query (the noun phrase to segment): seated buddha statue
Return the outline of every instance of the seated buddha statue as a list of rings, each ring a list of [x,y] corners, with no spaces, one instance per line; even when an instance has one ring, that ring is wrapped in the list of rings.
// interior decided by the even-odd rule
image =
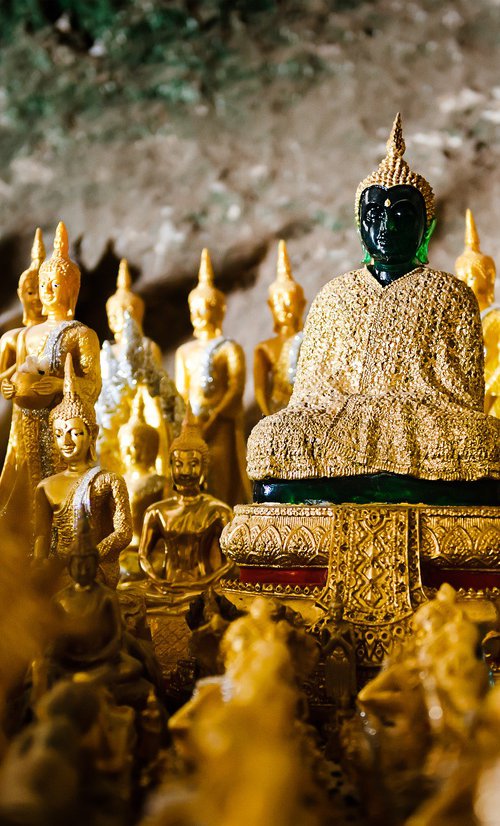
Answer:
[[[156,461],[157,473],[165,475],[168,468],[169,445],[173,438],[178,434],[184,410],[184,405],[172,380],[162,365],[162,355],[159,346],[144,334],[142,325],[145,311],[145,301],[131,289],[131,277],[127,260],[122,258],[119,267],[116,292],[105,302],[109,326],[114,337],[113,341],[105,341],[101,350],[102,390],[96,406],[97,418],[100,429],[97,446],[100,464],[108,469],[123,473],[125,469],[120,460],[118,445],[118,432],[120,427],[128,421],[137,387],[141,383],[144,405],[144,415],[146,422],[158,432],[159,444]]]
[[[435,222],[434,194],[427,180],[411,170],[404,158],[405,144],[398,114],[387,145],[387,154],[376,170],[357,187],[355,213],[367,265],[331,280],[314,300],[306,322],[293,393],[287,408],[258,422],[248,441],[248,473],[255,482],[254,498],[259,501],[315,502],[397,502],[456,505],[495,504],[499,501],[500,455],[500,423],[484,413],[484,364],[481,320],[477,301],[471,289],[453,275],[426,267],[428,242]]]
[[[139,549],[139,563],[153,584],[192,583],[208,582],[220,570],[224,560],[219,545],[219,538],[223,528],[232,519],[232,509],[201,489],[208,465],[208,448],[201,435],[199,426],[188,405],[180,436],[171,445],[170,455],[173,491],[167,498],[150,506],[146,511]]]
[[[275,336],[259,343],[254,352],[254,382],[256,402],[264,415],[270,415],[286,406],[292,393],[300,347],[302,341],[303,313],[305,305],[305,297],[301,286],[293,278],[285,241],[281,240],[279,244],[277,272],[276,280],[270,285],[268,302],[273,318]]]
[[[35,559],[42,560],[52,554],[67,560],[73,544],[82,509],[89,520],[99,555],[99,578],[111,587],[115,587],[119,577],[118,556],[128,546],[132,537],[132,523],[127,488],[122,477],[95,464],[95,445],[97,430],[94,407],[77,391],[71,353],[66,356],[63,401],[51,412],[51,421],[55,442],[65,467],[63,471],[43,479],[37,487],[35,505]]]
[[[496,269],[494,261],[491,257],[481,252],[479,238],[472,212],[469,208],[466,212],[465,247],[463,252],[457,259],[455,265],[456,276],[470,286],[477,298],[482,317],[485,359],[485,412],[500,419],[500,307],[494,306]]]
[[[245,382],[245,360],[243,350],[239,344],[223,335],[222,325],[226,309],[225,295],[214,286],[214,275],[208,251],[204,249],[202,253],[197,286],[190,293],[188,298],[190,314],[194,332],[194,340],[181,345],[176,352],[175,378],[178,391],[199,420],[204,438],[210,451],[210,465],[205,483],[209,493],[230,505],[250,500],[250,488],[245,469],[245,444],[243,414],[243,397]]]
[[[55,451],[49,421],[50,411],[61,401],[65,359],[68,352],[72,354],[78,392],[93,406],[102,387],[99,360],[99,341],[96,333],[74,318],[80,286],[80,269],[69,257],[69,243],[65,225],[60,221],[56,231],[52,256],[40,265],[38,275],[39,295],[45,320],[27,327],[17,338],[15,373],[2,381],[1,390],[4,397],[12,400],[21,411],[22,421],[22,446],[16,452],[15,475],[1,478],[0,486],[8,485],[9,497],[7,505],[0,515],[0,521],[4,530],[13,531],[29,546],[32,542],[32,534],[35,491],[40,480],[55,472],[59,458]],[[18,518],[20,508],[26,509],[27,518],[20,527]]]

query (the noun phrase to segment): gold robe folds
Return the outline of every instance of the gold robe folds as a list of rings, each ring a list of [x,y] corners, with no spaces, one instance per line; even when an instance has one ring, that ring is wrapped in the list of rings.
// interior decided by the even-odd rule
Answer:
[[[252,479],[293,479],[390,472],[427,479],[474,480],[485,476],[500,478],[500,421],[484,414],[483,341],[479,310],[473,291],[452,275],[420,266],[388,286],[383,288],[366,268],[347,273],[328,283],[315,299],[306,323],[293,395],[287,408],[262,420],[253,430],[248,443],[248,472]]]

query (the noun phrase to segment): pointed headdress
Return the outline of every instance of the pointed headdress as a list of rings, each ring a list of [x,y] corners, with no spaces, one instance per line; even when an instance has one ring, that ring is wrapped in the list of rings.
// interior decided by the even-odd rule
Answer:
[[[413,171],[403,157],[406,147],[402,130],[401,116],[399,112],[395,118],[387,144],[387,154],[376,169],[359,184],[356,194],[355,203],[355,218],[359,226],[359,205],[362,192],[367,188],[373,185],[388,187],[399,185],[405,185],[415,187],[421,194],[425,203],[427,226],[431,224],[435,216],[435,207],[434,194],[430,185],[424,177]]]
[[[189,401],[186,406],[186,409],[179,436],[171,442],[170,451],[170,456],[175,451],[187,451],[192,450],[201,453],[205,469],[208,462],[209,454],[209,449],[207,444],[203,438],[198,420],[193,413]]]
[[[21,290],[26,280],[30,277],[37,276],[41,265],[45,258],[46,252],[43,240],[42,230],[37,227],[35,234],[31,250],[31,262],[28,268],[20,276],[18,284],[18,290]]]
[[[54,239],[52,256],[41,264],[40,269],[40,274],[51,274],[57,271],[73,280],[77,295],[80,285],[80,270],[76,263],[69,258],[69,244],[67,230],[64,223],[60,221],[57,227]]]
[[[305,299],[303,290],[300,284],[296,282],[293,276],[289,257],[285,241],[280,239],[278,247],[278,254],[276,278],[271,284],[268,291],[271,298],[275,292],[282,291],[288,291],[298,296],[305,304]]]
[[[146,389],[139,386],[134,397],[132,405],[131,415],[128,421],[120,428],[119,433],[120,439],[129,435],[133,438],[141,437],[149,443],[152,456],[151,463],[153,463],[157,455],[159,446],[159,435],[157,430],[151,425],[147,423],[144,413],[145,407],[144,397],[143,393],[148,391]]]
[[[145,310],[145,305],[144,300],[131,289],[132,282],[127,259],[123,258],[120,262],[119,267],[116,285],[116,292],[109,297],[106,303],[106,309],[108,313],[112,312],[114,308],[118,308],[129,313],[139,324],[142,324]]]
[[[465,221],[464,251],[455,261],[455,272],[458,278],[471,286],[476,294],[481,309],[488,307],[494,301],[496,269],[493,258],[481,252],[480,241],[473,215],[470,209],[466,209]]]
[[[203,297],[210,305],[214,306],[218,305],[225,309],[226,301],[224,293],[216,288],[214,284],[214,273],[208,249],[204,248],[202,251],[198,276],[198,285],[189,293],[188,300],[189,303],[198,296]]]
[[[78,393],[76,380],[71,353],[67,353],[65,363],[64,372],[63,399],[51,412],[50,417],[52,425],[56,419],[68,420],[74,418],[81,418],[86,425],[93,439],[97,437],[98,430],[94,406]]]

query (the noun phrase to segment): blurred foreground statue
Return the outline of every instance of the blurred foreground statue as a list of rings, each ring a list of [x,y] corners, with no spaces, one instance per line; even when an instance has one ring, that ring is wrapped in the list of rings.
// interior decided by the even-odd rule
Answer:
[[[120,459],[118,440],[118,429],[129,420],[134,399],[138,393],[142,396],[144,407],[144,419],[158,432],[159,442],[156,460],[156,470],[161,475],[167,475],[169,445],[178,432],[184,409],[183,403],[172,381],[162,365],[162,356],[158,345],[144,335],[142,327],[145,308],[143,299],[131,290],[131,280],[127,262],[124,258],[120,263],[116,291],[106,302],[109,326],[114,336],[114,341],[105,341],[101,353],[103,387],[96,408],[100,430],[97,447],[100,462],[103,467],[121,473],[126,469]]]
[[[214,286],[214,276],[208,250],[204,249],[202,253],[198,285],[189,295],[189,305],[195,340],[182,345],[176,352],[176,385],[186,404],[189,403],[194,414],[200,421],[203,437],[208,445],[210,453],[210,466],[206,481],[208,491],[214,496],[232,506],[236,503],[248,501],[250,497],[250,489],[245,470],[245,445],[242,401],[245,383],[245,362],[243,350],[239,344],[223,336],[222,325],[226,309],[225,295]]]
[[[22,448],[15,451],[15,469],[2,477],[1,487],[8,485],[9,497],[0,492],[0,500],[8,501],[1,514],[1,524],[4,530],[14,526],[18,538],[25,542],[28,551],[32,541],[32,521],[35,489],[40,480],[55,472],[58,463],[49,422],[49,413],[62,398],[64,366],[67,353],[72,353],[75,373],[75,385],[85,404],[94,405],[101,387],[98,338],[94,331],[73,319],[80,286],[80,272],[76,264],[69,259],[67,230],[62,222],[57,226],[52,257],[41,265],[39,271],[39,292],[45,321],[28,327],[18,339],[15,371],[11,378],[5,378],[2,383],[2,393],[20,408],[22,419]],[[20,524],[18,514],[22,512],[26,516]]]
[[[302,288],[293,278],[285,242],[281,240],[279,244],[277,272],[276,280],[270,285],[268,302],[273,318],[275,336],[258,344],[254,352],[254,381],[256,401],[263,415],[269,415],[280,410],[288,404],[293,388],[300,347],[302,341],[303,313],[305,305],[305,298]]]
[[[132,524],[127,489],[123,478],[95,464],[95,445],[97,430],[94,408],[78,391],[70,353],[67,354],[65,369],[63,401],[51,412],[51,422],[58,451],[66,469],[41,481],[36,493],[35,559],[43,559],[53,554],[66,559],[73,545],[82,509],[90,523],[99,555],[99,574],[106,584],[115,587],[119,578],[118,559],[120,551],[127,547],[132,537]]]
[[[481,252],[479,238],[472,213],[468,208],[466,213],[465,248],[463,253],[457,260],[455,265],[456,275],[472,289],[476,296],[482,316],[485,358],[485,412],[500,419],[500,307],[492,306],[494,302],[496,270],[494,260]]]

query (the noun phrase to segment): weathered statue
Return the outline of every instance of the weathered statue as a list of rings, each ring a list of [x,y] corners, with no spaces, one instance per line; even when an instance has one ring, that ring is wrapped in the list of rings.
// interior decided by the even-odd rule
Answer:
[[[23,308],[23,327],[10,330],[3,334],[0,340],[0,381],[7,380],[6,389],[10,385],[10,380],[16,369],[17,350],[27,327],[43,322],[42,305],[39,295],[38,280],[39,268],[45,257],[45,250],[41,229],[37,228],[31,252],[31,265],[20,276],[18,287],[18,295]],[[14,491],[27,502],[31,493],[27,473],[16,479],[16,470],[22,463],[26,448],[23,430],[24,417],[19,406],[14,404],[7,452],[0,480],[0,515],[4,512]]]
[[[68,256],[68,239],[65,226],[62,222],[57,226],[52,257],[41,264],[39,271],[39,292],[45,321],[28,327],[18,339],[15,371],[11,378],[3,379],[1,392],[21,409],[23,449],[16,452],[15,478],[2,477],[2,485],[7,484],[12,491],[7,505],[2,514],[3,528],[15,525],[16,534],[19,530],[30,545],[32,537],[32,518],[35,489],[40,480],[56,472],[58,457],[55,452],[49,420],[50,411],[62,400],[64,365],[67,353],[72,353],[75,372],[75,384],[84,402],[93,406],[100,391],[99,341],[95,332],[73,318],[80,286],[80,272],[77,266]],[[21,526],[18,519],[20,511],[26,516]]]
[[[157,474],[155,465],[159,447],[159,435],[157,430],[146,422],[144,414],[144,399],[139,389],[135,396],[131,417],[127,423],[120,428],[118,435],[118,440],[122,462],[125,469],[123,476],[127,485],[130,501],[134,534],[130,548],[138,550],[145,510],[151,505],[161,500],[164,495],[168,481],[165,476]]]
[[[245,448],[242,401],[245,382],[245,363],[243,350],[237,343],[223,336],[222,325],[226,308],[225,296],[213,285],[214,274],[207,249],[202,252],[198,286],[189,294],[189,305],[195,340],[186,343],[177,350],[175,371],[177,388],[186,403],[190,404],[193,412],[200,422],[203,436],[208,445],[210,453],[210,467],[206,481],[208,492],[232,506],[236,503],[248,501],[251,492],[245,470]]]
[[[477,301],[471,290],[454,276],[426,267],[427,246],[434,224],[434,195],[426,179],[412,171],[403,157],[405,146],[398,114],[387,145],[387,155],[376,170],[359,185],[356,197],[356,218],[368,265],[331,280],[315,299],[306,322],[293,394],[287,408],[259,422],[252,432],[248,445],[249,477],[260,482],[255,487],[256,497],[280,501],[304,501],[300,492],[308,488],[307,500],[348,501],[350,496],[367,494],[364,501],[378,501],[369,486],[375,481],[383,486],[382,501],[433,502],[436,492],[447,495],[446,504],[461,503],[466,491],[477,490],[478,505],[498,501],[497,485],[483,478],[500,479],[500,423],[484,413],[484,365],[481,321]]]
[[[103,470],[95,462],[95,444],[97,429],[94,408],[85,397],[81,396],[77,386],[70,352],[66,358],[63,401],[51,412],[51,421],[56,444],[65,468],[62,472],[50,476],[40,482],[36,494],[35,521],[35,559],[43,559],[53,554],[67,559],[73,544],[82,508],[90,522],[99,555],[99,576],[108,585],[115,587],[119,577],[118,558],[120,551],[127,547],[132,537],[132,524],[127,489],[123,478],[112,472]]]
[[[200,429],[188,406],[180,436],[171,444],[170,459],[174,492],[166,499],[153,505],[146,510],[139,551],[140,565],[153,581],[159,583],[191,582],[211,576],[221,567],[223,560],[219,544],[219,538],[223,528],[232,518],[232,509],[209,494],[201,492],[201,486],[207,471],[208,459],[208,448],[200,433]]]
[[[140,385],[144,403],[144,415],[147,423],[158,431],[159,441],[156,469],[160,475],[167,475],[169,444],[178,433],[184,410],[183,403],[176,390],[174,383],[163,368],[161,352],[157,344],[145,336],[142,327],[145,308],[143,299],[131,290],[131,279],[126,259],[120,261],[116,292],[106,302],[109,325],[115,340],[104,342],[101,354],[103,385],[96,409],[100,431],[98,441],[98,456],[103,467],[122,473],[126,470],[120,461],[117,436],[119,427],[129,420],[134,398]]]
[[[280,410],[288,404],[293,388],[300,347],[302,341],[303,313],[306,302],[302,288],[293,278],[285,242],[281,240],[279,244],[277,272],[276,280],[270,285],[268,302],[273,318],[275,336],[258,344],[254,352],[254,376],[255,398],[260,409],[264,415],[269,415]]]

